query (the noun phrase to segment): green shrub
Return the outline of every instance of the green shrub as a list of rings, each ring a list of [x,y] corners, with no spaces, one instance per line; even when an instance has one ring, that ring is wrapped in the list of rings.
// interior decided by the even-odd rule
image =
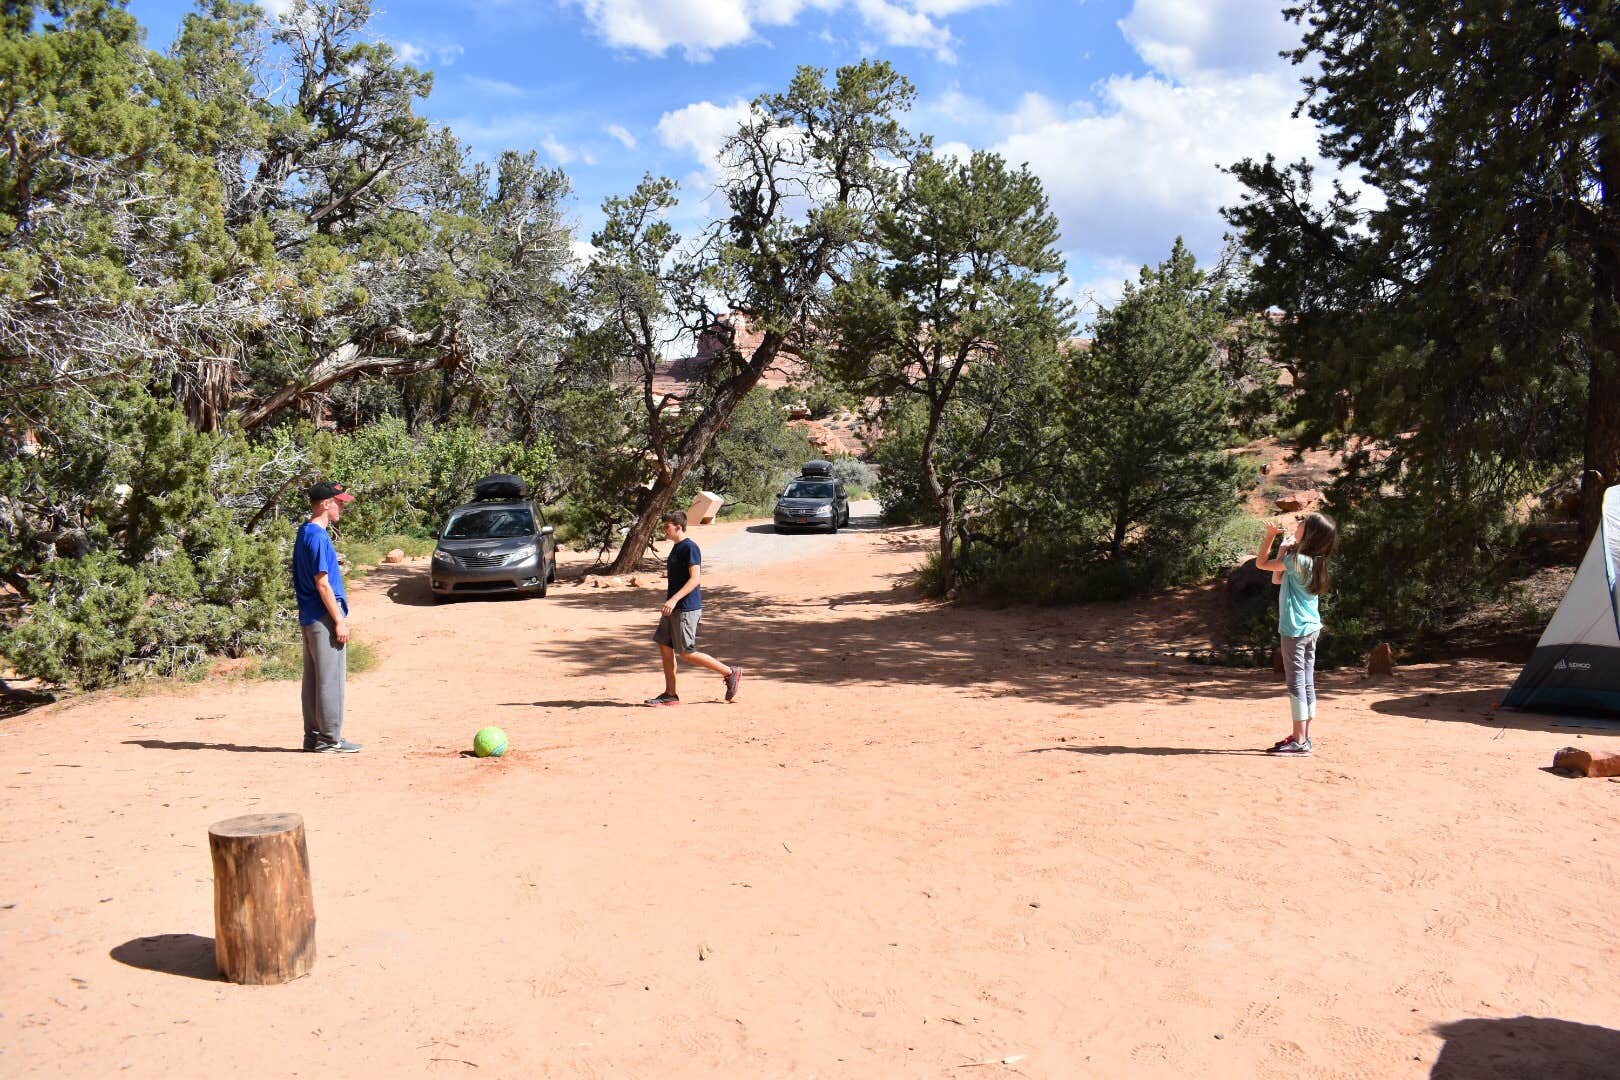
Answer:
[[[301,680],[302,676],[303,655],[301,642],[297,640],[283,640],[268,650],[255,669],[250,673],[252,677],[275,681]],[[352,636],[347,646],[347,670],[349,674],[358,674],[374,669],[380,660],[375,648]]]
[[[402,419],[389,416],[349,434],[322,433],[313,439],[309,450],[314,473],[343,482],[358,498],[345,513],[340,532],[351,539],[368,540],[388,535],[425,537],[441,525],[453,508],[471,499],[473,482],[496,471],[514,473],[540,490],[555,468],[555,454],[549,441],[539,439],[529,444],[490,441],[480,430],[463,425],[410,433]],[[289,508],[294,514],[302,510],[295,492]]]
[[[835,478],[843,482],[850,498],[867,498],[877,483],[877,470],[853,455],[840,455],[832,459],[833,474]]]
[[[919,402],[908,399],[890,403],[884,417],[885,433],[872,451],[878,474],[875,489],[884,521],[894,524],[930,524],[939,521],[939,512],[927,488],[922,465],[922,448],[925,434],[926,412]]]
[[[64,402],[59,420],[68,431],[87,423],[95,433],[64,439],[47,454],[15,464],[6,476],[24,536],[16,552],[29,581],[29,598],[16,623],[0,631],[0,649],[21,672],[55,683],[95,687],[146,675],[178,673],[216,653],[237,656],[266,646],[291,615],[291,590],[287,564],[290,528],[272,519],[255,533],[247,532],[225,496],[243,484],[247,445],[238,435],[198,433],[181,412],[130,387],[102,397],[95,410],[77,411],[82,402]],[[72,547],[44,544],[46,524],[72,538]]]
[[[397,548],[401,550],[409,557],[419,557],[431,554],[437,543],[432,537],[398,534],[390,534],[370,539],[355,539],[341,535],[335,542],[336,549],[346,558],[351,569],[350,580],[360,580],[366,571],[380,565],[388,552]]]
[[[775,495],[799,472],[803,462],[819,455],[803,429],[788,424],[777,394],[757,387],[738,405],[726,428],[715,438],[699,466],[690,473],[680,495],[680,505],[685,506],[701,490],[713,491],[725,497],[723,512],[753,516],[772,507]]]

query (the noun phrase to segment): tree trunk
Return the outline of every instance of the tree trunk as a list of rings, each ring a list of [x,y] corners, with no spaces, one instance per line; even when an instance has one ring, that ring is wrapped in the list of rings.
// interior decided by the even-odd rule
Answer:
[[[1129,511],[1127,505],[1123,499],[1116,507],[1114,530],[1110,546],[1110,558],[1117,560],[1123,556],[1123,544],[1128,533],[1129,521]]]
[[[940,594],[947,597],[955,585],[956,565],[954,557],[954,489],[949,489],[940,481],[936,460],[938,433],[945,405],[944,401],[929,397],[930,415],[922,451],[924,479],[940,515],[939,532]]]
[[[723,385],[708,408],[688,429],[667,461],[668,471],[656,479],[648,498],[608,570],[609,574],[624,574],[634,570],[654,535],[661,515],[669,508],[686,477],[699,463],[715,437],[724,427],[742,400],[753,388],[776,358],[783,343],[782,336],[768,332],[744,368]]]
[[[1620,483],[1620,240],[1608,233],[1596,236],[1596,276],[1597,293],[1595,337],[1589,368],[1589,385],[1579,519],[1582,545],[1588,544],[1597,530],[1601,514],[1603,494],[1607,486]],[[1607,135],[1600,145],[1599,170],[1607,221],[1620,213],[1620,136]],[[1620,101],[1610,101],[1608,111],[1620,112]]]
[[[249,814],[216,823],[208,829],[214,871],[216,958],[221,974],[231,982],[251,984],[282,983],[309,973],[316,957],[315,920],[303,821],[299,814]]]

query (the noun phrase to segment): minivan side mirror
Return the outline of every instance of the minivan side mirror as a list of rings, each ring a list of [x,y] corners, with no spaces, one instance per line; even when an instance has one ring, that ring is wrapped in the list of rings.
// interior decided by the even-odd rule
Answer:
[[[553,535],[555,531],[554,527],[550,525],[545,525],[540,530],[540,534],[543,536]]]

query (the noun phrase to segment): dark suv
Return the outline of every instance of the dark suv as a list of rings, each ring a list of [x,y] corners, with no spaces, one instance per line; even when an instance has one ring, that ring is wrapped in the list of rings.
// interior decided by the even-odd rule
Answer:
[[[493,593],[521,593],[545,597],[548,583],[555,580],[555,544],[553,527],[545,523],[542,512],[527,496],[527,486],[512,477],[490,477],[475,486],[475,501],[452,510],[438,537],[438,543],[431,560],[430,594],[434,602],[456,597]]]
[[[826,461],[811,461],[804,465],[801,475],[789,483],[777,500],[773,516],[776,532],[804,528],[823,528],[833,533],[849,522],[849,504],[844,484],[833,477],[831,463]]]

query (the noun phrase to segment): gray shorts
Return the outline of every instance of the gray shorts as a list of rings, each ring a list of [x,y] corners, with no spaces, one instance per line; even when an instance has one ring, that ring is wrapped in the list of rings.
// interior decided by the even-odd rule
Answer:
[[[697,651],[697,641],[698,627],[702,612],[701,608],[689,610],[677,610],[671,615],[661,617],[654,635],[654,641],[661,646],[669,646],[678,654],[687,654]]]

